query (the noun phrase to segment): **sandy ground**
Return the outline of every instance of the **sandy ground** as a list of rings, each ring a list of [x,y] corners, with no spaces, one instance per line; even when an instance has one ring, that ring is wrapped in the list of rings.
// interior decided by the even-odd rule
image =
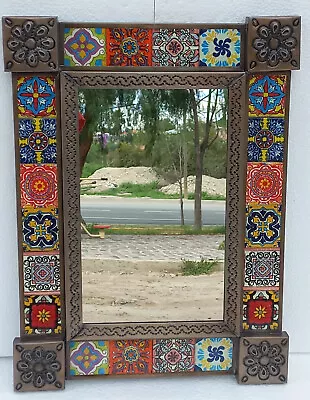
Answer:
[[[83,269],[83,322],[125,322],[154,321],[211,320],[223,318],[223,305],[224,275],[223,266],[220,262],[213,272],[209,275],[191,276],[181,276],[180,271],[180,261],[113,260],[87,259],[82,260]]]

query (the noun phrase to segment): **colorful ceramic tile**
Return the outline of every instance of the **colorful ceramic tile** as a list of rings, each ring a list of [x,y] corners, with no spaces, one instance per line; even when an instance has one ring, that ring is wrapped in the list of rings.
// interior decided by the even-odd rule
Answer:
[[[35,118],[31,119],[19,119],[19,134],[20,156],[20,163],[23,164],[57,164],[56,128],[56,119],[52,118]]]
[[[30,296],[24,296],[24,310],[25,332],[27,334],[61,334],[61,305],[60,296],[56,295],[32,295]]]
[[[283,170],[283,164],[277,163],[247,163],[246,197],[246,203],[255,203],[265,204],[274,203],[282,203]]]
[[[233,341],[229,338],[207,338],[205,339],[197,340],[195,346],[195,370],[200,371],[222,371],[231,369],[232,365],[233,349]]]
[[[284,117],[285,115],[286,83],[287,75],[253,75],[249,80],[249,116],[263,116]]]
[[[248,123],[248,161],[257,162],[261,161],[264,162],[282,162],[284,155],[284,130],[285,120],[282,118],[249,118]]]
[[[199,29],[167,29],[159,29],[153,31],[153,50],[152,61],[154,66],[163,66],[167,67],[172,66],[187,67],[194,66],[198,66],[199,62]]]
[[[48,164],[38,165],[32,165],[20,164],[20,182],[21,204],[22,207],[28,206],[37,207],[41,207],[58,206],[57,176],[57,166]]]
[[[277,204],[273,204],[262,206],[254,203],[248,205],[246,209],[246,234],[245,241],[246,247],[258,248],[263,247],[279,247],[280,243],[281,210],[281,205]]]
[[[217,67],[236,67],[240,66],[240,43],[241,35],[239,30],[235,29],[202,29],[200,32],[199,44],[200,54],[200,66]]]
[[[263,251],[263,250],[245,251],[245,267],[244,286],[255,287],[275,287],[279,286],[280,278],[280,251],[274,250]]]
[[[22,227],[23,247],[24,251],[59,250],[59,240],[58,217],[58,209],[53,207],[42,209],[35,209],[30,207],[22,209]]]
[[[107,29],[107,66],[133,66],[137,67],[144,66],[152,66],[152,32],[150,29],[136,28],[117,28],[113,29]]]
[[[106,29],[102,28],[64,28],[64,66],[87,66],[100,67],[106,65]]]
[[[152,369],[152,340],[119,340],[117,341],[111,341],[109,350],[110,352],[110,359],[109,366],[110,374],[146,374],[151,373]]]
[[[279,325],[278,321],[279,317],[279,291],[275,290],[270,290],[266,291],[244,291],[243,300],[243,329],[246,330],[267,330],[265,329],[276,330]]]
[[[17,94],[18,116],[22,118],[37,117],[56,117],[56,92],[55,78],[53,77],[33,76],[35,77],[22,77],[17,80]]]
[[[45,292],[52,292],[55,294],[60,292],[60,262],[58,254],[29,254],[25,253],[23,259],[24,292],[25,294],[29,294]]]
[[[71,341],[69,345],[70,355],[70,375],[104,375],[109,373],[109,345],[107,341],[75,342]]]
[[[162,339],[154,341],[153,350],[153,373],[165,373],[186,372],[190,372],[194,371],[195,361],[195,339]]]

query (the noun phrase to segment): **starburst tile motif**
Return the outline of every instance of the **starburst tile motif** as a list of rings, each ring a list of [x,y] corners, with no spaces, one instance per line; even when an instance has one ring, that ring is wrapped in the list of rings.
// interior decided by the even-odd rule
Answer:
[[[246,197],[246,202],[247,204],[255,202],[261,204],[277,203],[281,204],[282,200],[283,172],[283,163],[248,163],[247,165]]]
[[[106,28],[72,28],[66,27],[64,30],[64,66],[83,66],[100,67],[106,65]]]
[[[245,290],[243,297],[243,330],[277,330],[279,326],[279,290],[248,290],[250,291]]]
[[[19,119],[19,135],[20,157],[20,164],[56,164],[57,162],[56,126],[56,119],[52,118],[33,118],[31,119]]]
[[[36,294],[44,292],[48,292],[50,294],[60,294],[60,262],[58,253],[52,254],[50,252],[41,254],[33,253],[25,253],[23,259],[24,292],[24,294]]]
[[[21,200],[21,206],[23,207],[27,206],[40,207],[58,206],[57,175],[57,166],[49,164],[38,165],[30,164],[32,165],[20,164],[20,178]]]
[[[199,62],[199,29],[184,29],[180,28],[166,29],[161,29],[153,30],[153,51],[152,62],[154,66],[163,66],[167,67],[172,66],[187,67],[194,66],[198,66]]]
[[[70,355],[70,375],[104,375],[109,373],[109,346],[108,342],[104,341],[93,341],[79,342],[71,341],[69,345]]]
[[[110,374],[144,374],[151,373],[152,369],[152,340],[118,340],[116,341],[111,341],[109,349],[110,355]]]
[[[200,66],[217,67],[240,67],[240,44],[241,34],[238,29],[202,29],[200,32],[199,44],[200,58]]]
[[[232,366],[233,346],[233,341],[229,338],[207,338],[205,339],[197,340],[195,346],[195,370],[200,371],[225,371],[230,370]]]
[[[61,334],[61,303],[59,295],[31,295],[24,297],[24,315],[25,333],[30,335],[33,334]]]
[[[153,373],[166,373],[189,372],[193,372],[195,364],[195,339],[160,339],[154,341],[153,350]]]
[[[270,116],[274,117],[284,117],[285,115],[286,86],[287,76],[286,75],[254,75],[249,77],[249,117],[256,117]]]
[[[112,29],[107,29],[107,66],[132,66],[139,67],[152,65],[152,32],[150,29],[138,28],[116,28]]]
[[[35,77],[20,77],[17,81],[17,99],[18,115],[20,118],[37,117],[56,117],[56,87],[55,78],[53,77],[33,76]]]

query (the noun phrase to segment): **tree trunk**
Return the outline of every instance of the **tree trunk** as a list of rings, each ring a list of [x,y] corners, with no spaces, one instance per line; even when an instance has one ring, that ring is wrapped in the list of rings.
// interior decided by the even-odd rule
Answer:
[[[179,182],[179,193],[180,203],[181,219],[181,226],[183,226],[185,225],[184,214],[184,207],[183,196],[182,183],[182,179],[180,178],[178,182]]]
[[[89,151],[93,140],[93,136],[92,135],[88,135],[88,136],[83,137],[83,139],[80,143],[79,147],[80,155],[80,176],[82,176],[83,167],[84,167],[86,161],[87,155]]]
[[[195,229],[201,230],[202,225],[201,200],[202,176],[202,167],[200,146],[199,123],[197,107],[197,103],[196,103],[194,91],[191,89],[191,99],[194,121],[194,137],[195,159],[195,171],[196,175],[195,184],[195,192],[194,225]]]
[[[183,172],[184,192],[184,199],[188,199],[188,184],[187,180],[188,174],[188,152],[186,136],[186,112],[184,109],[183,114]]]

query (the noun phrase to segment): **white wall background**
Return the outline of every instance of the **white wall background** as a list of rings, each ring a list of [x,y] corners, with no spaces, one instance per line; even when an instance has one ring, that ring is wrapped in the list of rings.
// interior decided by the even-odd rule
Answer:
[[[308,302],[308,296],[310,284],[310,267],[308,250],[310,234],[310,134],[307,119],[310,113],[309,76],[308,68],[310,61],[310,13],[309,0],[294,0],[279,3],[268,0],[253,1],[245,0],[218,0],[214,2],[203,0],[93,0],[87,3],[83,0],[55,0],[43,2],[38,0],[0,0],[0,16],[28,15],[58,16],[60,21],[76,22],[80,21],[99,22],[181,23],[234,22],[243,23],[246,16],[275,15],[302,15],[302,52],[301,71],[293,72],[290,121],[286,240],[285,267],[285,295],[283,329],[287,330],[291,338],[291,352],[310,352],[310,341],[308,337],[310,330],[310,314]],[[0,65],[0,208],[1,229],[0,234],[0,270],[1,274],[0,285],[1,304],[0,309],[0,356],[10,356],[12,352],[12,339],[19,334],[18,287],[16,229],[14,157],[11,88],[10,73],[3,73]],[[2,65],[2,48],[0,49],[0,62]]]

